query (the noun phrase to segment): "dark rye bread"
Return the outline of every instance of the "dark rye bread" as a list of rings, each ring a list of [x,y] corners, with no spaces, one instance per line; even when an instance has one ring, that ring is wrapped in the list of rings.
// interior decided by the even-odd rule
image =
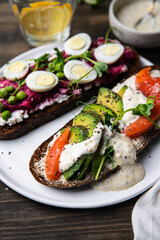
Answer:
[[[81,187],[81,186],[89,184],[95,181],[95,176],[89,175],[84,179],[80,180],[70,180],[66,181],[60,180],[55,181],[47,179],[46,180],[44,169],[42,172],[41,170],[37,164],[46,154],[48,144],[52,141],[53,137],[52,135],[51,137],[41,144],[35,151],[32,156],[30,161],[29,166],[30,171],[36,180],[40,183],[46,185],[50,187],[63,188],[68,188]],[[143,136],[140,137],[133,140],[133,143],[135,147],[137,152],[137,157],[141,153],[152,140],[152,139],[156,137],[160,131],[153,127],[150,131]],[[100,179],[113,172],[113,170],[108,168],[105,168],[104,170],[99,177],[99,179]],[[70,122],[63,127],[63,128],[69,125],[71,125],[71,120]],[[114,170],[115,172],[119,167],[118,165]]]
[[[50,121],[73,109],[78,101],[82,101],[85,102],[90,100],[92,96],[96,96],[98,91],[98,87],[93,86],[91,89],[84,91],[86,90],[82,90],[82,93],[79,95],[75,95],[71,97],[66,101],[63,102],[59,104],[55,103],[51,106],[45,108],[45,109],[37,111],[29,115],[29,118],[25,119],[21,122],[15,124],[11,126],[7,125],[3,126],[0,126],[0,140],[5,140],[14,139],[19,137],[36,128],[41,126]],[[128,71],[126,73],[122,73],[119,77],[119,78],[114,80],[114,82],[106,82],[105,85],[107,87],[112,87],[119,81],[130,76],[136,72],[140,65],[140,61],[139,56],[136,50],[132,47],[130,47],[135,56],[135,58],[128,67]]]
[[[41,144],[35,151],[32,156],[30,161],[29,166],[30,171],[36,180],[40,183],[46,185],[50,187],[63,188],[69,188],[80,187],[84,185],[86,185],[95,181],[95,177],[91,175],[88,175],[85,179],[81,180],[71,180],[65,181],[61,180],[55,181],[46,179],[45,176],[44,169],[42,172],[39,168],[37,164],[45,155],[49,142],[52,141],[53,137],[52,135],[51,137]],[[132,140],[137,152],[137,156],[141,154],[143,151],[149,144],[160,132],[156,127],[151,127],[153,128],[144,135],[138,138],[136,138]],[[101,174],[99,178],[100,179],[113,172],[113,170],[106,168]],[[155,65],[151,67],[152,71],[154,69],[160,69],[160,66],[156,65]],[[72,121],[68,122],[64,127],[72,125]],[[114,171],[116,171],[119,167],[118,165]],[[160,121],[159,119],[158,125],[160,126]]]

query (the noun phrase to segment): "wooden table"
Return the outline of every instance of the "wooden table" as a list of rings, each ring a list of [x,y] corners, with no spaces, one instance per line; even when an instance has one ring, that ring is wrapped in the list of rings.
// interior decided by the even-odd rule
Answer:
[[[0,181],[0,239],[5,240],[25,240],[40,239],[69,240],[102,240],[100,239],[108,240],[126,240],[133,239],[133,235],[131,221],[131,215],[133,207],[138,197],[132,199],[123,203],[108,207],[86,210],[57,208],[48,206],[35,202],[20,195],[9,188]],[[10,8],[8,1],[2,0],[0,2],[0,66],[17,55],[32,48],[24,41],[24,40],[20,33],[16,20]],[[88,32],[94,40],[97,36],[104,36],[108,26],[108,13],[107,15],[109,1],[99,7],[99,8],[94,9],[87,5],[78,6],[72,23],[72,35],[81,32]],[[157,64],[159,64],[160,48],[156,49],[145,50],[139,49],[138,50],[140,54]]]

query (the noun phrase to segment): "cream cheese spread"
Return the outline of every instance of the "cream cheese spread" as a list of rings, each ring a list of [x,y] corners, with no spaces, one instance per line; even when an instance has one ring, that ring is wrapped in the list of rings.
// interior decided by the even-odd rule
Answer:
[[[88,139],[82,142],[78,143],[65,145],[62,151],[59,162],[59,169],[62,173],[69,169],[79,158],[83,155],[94,153],[97,149],[102,136],[102,132],[104,128],[103,124],[99,122],[93,131],[93,135]]]
[[[113,89],[113,91],[117,92],[125,85],[126,85],[134,90],[136,90],[135,81],[135,77],[137,76],[134,75],[130,77],[121,83],[118,83]]]
[[[113,88],[113,91],[118,92],[124,85],[128,86],[128,87],[125,92],[123,96],[123,105],[124,111],[128,109],[137,107],[137,105],[141,103],[142,104],[146,104],[147,100],[147,99],[140,91],[136,90],[135,81],[135,75],[134,75],[122,83],[117,84],[117,86]],[[134,115],[132,111],[128,111],[130,112],[125,113],[122,119],[122,122],[127,126],[131,123],[137,120],[139,117],[138,115]]]
[[[24,119],[29,118],[29,116],[27,112],[28,111],[21,110],[17,110],[13,112],[12,113],[11,119],[10,117],[7,121],[3,120],[0,116],[0,126],[3,126],[7,124],[10,126],[14,125],[15,124],[23,121]],[[33,110],[30,112],[32,113],[39,110],[42,110],[47,107],[52,105],[56,102],[60,104],[61,103],[67,100],[68,100],[69,96],[64,94],[59,97],[57,97],[57,98],[42,102],[41,104],[37,105],[37,107]]]
[[[125,92],[123,96],[123,105],[124,111],[128,109],[137,107],[138,103],[145,104],[147,103],[147,99],[140,91],[136,91],[129,87],[128,87]],[[128,111],[130,112],[125,113],[122,119],[122,121],[126,126],[135,121],[139,118],[139,115],[134,115],[132,111]]]
[[[25,119],[29,117],[29,116],[26,111],[22,110],[17,110],[13,112],[11,118],[10,117],[7,121],[3,120],[0,116],[0,126],[3,126],[7,124],[10,126],[14,125],[15,124],[23,121],[23,119]]]

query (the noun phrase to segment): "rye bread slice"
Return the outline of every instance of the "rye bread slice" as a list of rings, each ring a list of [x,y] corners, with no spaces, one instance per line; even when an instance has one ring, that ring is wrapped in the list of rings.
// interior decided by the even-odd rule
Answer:
[[[30,171],[36,180],[40,183],[46,185],[50,187],[63,188],[70,188],[81,187],[81,186],[89,184],[95,181],[95,176],[91,175],[89,175],[85,178],[81,180],[70,180],[66,181],[62,179],[55,181],[47,179],[45,175],[44,168],[43,170],[41,169],[39,164],[38,164],[41,159],[45,157],[47,149],[48,144],[52,141],[53,137],[52,135],[51,137],[42,143],[35,151],[32,156],[30,161],[29,166]],[[160,130],[159,130],[154,127],[152,129],[143,136],[134,139],[133,142],[137,152],[137,157],[141,153],[152,140],[154,138],[160,133]],[[99,179],[100,179],[106,176],[106,175],[115,171],[120,167],[118,165],[114,170],[106,167],[103,172],[102,171],[99,177]],[[71,124],[71,122],[70,122],[63,127],[65,127]]]
[[[68,100],[61,103],[60,104],[56,103],[42,110],[37,111],[31,114],[30,114],[29,118],[25,119],[21,122],[11,126],[8,125],[0,126],[0,140],[5,140],[14,139],[24,135],[25,134],[30,131],[39,127],[65,113],[73,109],[78,101],[82,101],[85,102],[90,100],[92,96],[96,96],[98,92],[98,87],[93,86],[91,89],[84,91],[86,90],[82,90],[82,93],[79,95],[75,95],[69,98]],[[122,73],[119,77],[112,82],[107,82],[107,79],[104,85],[102,86],[108,87],[112,87],[118,82],[124,78],[126,78],[137,72],[138,69],[140,65],[140,59],[138,54],[136,50],[132,47],[130,47],[135,56],[135,59],[129,63],[128,67],[128,71],[126,73]]]
[[[55,181],[46,179],[44,168],[43,171],[42,171],[38,164],[41,159],[45,156],[49,142],[52,141],[53,137],[52,135],[51,137],[42,143],[35,151],[32,156],[30,161],[29,166],[30,171],[36,180],[40,183],[46,185],[50,187],[63,188],[70,188],[81,187],[81,186],[89,184],[95,181],[95,177],[91,175],[88,175],[85,179],[79,180],[69,180],[67,181],[62,179]],[[156,127],[151,127],[153,128],[144,135],[138,138],[133,139],[132,141],[135,147],[137,152],[137,156],[141,154],[143,151],[149,144],[160,132]],[[111,173],[119,168],[119,166],[117,166],[113,171],[112,169],[106,167],[102,173],[101,174],[99,178],[100,179]],[[151,67],[153,71],[153,69],[160,69],[160,66],[156,65],[155,65]],[[64,127],[72,125],[72,121],[68,122]],[[158,123],[159,127],[160,125],[160,120]]]

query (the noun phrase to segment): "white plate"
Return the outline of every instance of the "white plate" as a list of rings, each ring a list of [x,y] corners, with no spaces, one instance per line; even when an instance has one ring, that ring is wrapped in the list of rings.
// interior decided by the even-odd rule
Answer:
[[[77,110],[73,110],[68,113],[21,137],[14,140],[0,141],[0,178],[4,183],[15,191],[33,200],[46,204],[54,206],[72,208],[92,208],[106,206],[116,204],[132,198],[150,188],[158,179],[160,175],[159,171],[160,167],[159,154],[160,156],[160,148],[158,148],[160,142],[158,137],[150,146],[140,160],[145,169],[145,179],[131,188],[130,189],[117,192],[103,192],[97,191],[89,187],[85,187],[78,189],[69,189],[67,190],[50,188],[39,183],[34,179],[29,170],[29,160],[35,149],[45,140],[49,137],[67,122],[75,115]],[[36,48],[20,55],[12,60],[23,59],[37,57],[44,53],[52,51],[55,45],[51,44],[46,46]],[[146,59],[141,58],[142,65],[151,65],[152,63]],[[59,48],[63,48],[62,44],[56,44]],[[0,75],[3,73],[1,68]]]

